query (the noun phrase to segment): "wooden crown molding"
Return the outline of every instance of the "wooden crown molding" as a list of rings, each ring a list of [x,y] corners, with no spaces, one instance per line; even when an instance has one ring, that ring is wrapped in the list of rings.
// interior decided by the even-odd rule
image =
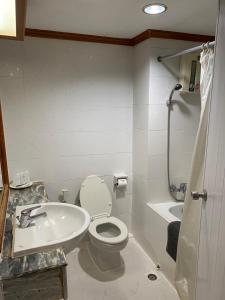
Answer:
[[[154,30],[149,29],[136,36],[133,38],[119,38],[102,36],[81,34],[77,33],[73,33],[56,31],[36,29],[26,28],[25,33],[26,36],[32,37],[45,38],[67,40],[78,41],[98,43],[109,44],[130,46],[134,46],[150,38],[170,39],[197,42],[204,43],[210,41],[214,41],[215,37],[213,36],[193,34],[177,32],[168,31]]]
[[[63,32],[47,30],[35,29],[26,28],[25,33],[26,36],[44,38],[57,39],[66,40],[79,41],[88,42],[99,43],[110,44],[119,45],[132,46],[132,42],[131,39],[122,38],[106,37],[104,36],[90,35],[75,33]]]
[[[196,42],[200,42],[204,43],[216,40],[214,36],[205,35],[193,34],[178,32],[169,31],[155,30],[148,29],[135,37],[132,39],[133,43],[133,45],[136,45],[145,40],[150,38],[169,39],[179,40]]]

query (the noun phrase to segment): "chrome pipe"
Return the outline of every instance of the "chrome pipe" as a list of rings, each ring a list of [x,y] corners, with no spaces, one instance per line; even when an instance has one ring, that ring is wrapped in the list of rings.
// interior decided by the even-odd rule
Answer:
[[[156,59],[160,62],[164,62],[162,61],[167,60],[173,58],[190,53],[203,50],[203,49],[208,47],[209,48],[214,48],[216,44],[216,42],[214,41],[212,42],[211,42],[198,46],[188,49],[182,51],[174,54],[162,56],[160,56]]]

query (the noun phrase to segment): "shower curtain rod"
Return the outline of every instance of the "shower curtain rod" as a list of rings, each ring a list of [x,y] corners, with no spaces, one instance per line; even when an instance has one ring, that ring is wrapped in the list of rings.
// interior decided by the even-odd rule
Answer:
[[[214,41],[212,42],[211,42],[198,46],[182,51],[171,55],[161,56],[160,56],[157,58],[159,62],[161,62],[165,60],[179,56],[190,53],[195,52],[201,50],[205,47],[213,48],[215,45],[215,41]]]

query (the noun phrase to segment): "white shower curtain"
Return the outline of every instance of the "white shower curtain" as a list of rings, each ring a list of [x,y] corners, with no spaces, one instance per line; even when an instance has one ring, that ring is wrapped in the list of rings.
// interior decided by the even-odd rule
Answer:
[[[199,239],[201,214],[202,200],[201,199],[197,201],[193,200],[191,195],[191,191],[197,191],[201,192],[203,188],[204,164],[206,147],[208,118],[213,72],[214,53],[212,49],[207,49],[202,52],[200,61],[201,63],[201,78],[200,82],[201,86],[200,88],[201,92],[201,112],[199,126],[193,153],[190,177],[185,200],[183,217],[180,232],[178,246],[176,269],[175,280],[175,284],[181,300],[195,300],[196,285]]]

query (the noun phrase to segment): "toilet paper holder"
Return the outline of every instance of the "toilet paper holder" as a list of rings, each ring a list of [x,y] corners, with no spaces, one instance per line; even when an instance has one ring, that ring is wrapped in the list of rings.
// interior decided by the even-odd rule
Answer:
[[[114,183],[114,187],[119,187],[120,185],[119,183],[122,179],[123,181],[126,180],[126,184],[127,186],[128,177],[129,176],[124,173],[116,173],[118,174],[114,174],[113,183]]]

